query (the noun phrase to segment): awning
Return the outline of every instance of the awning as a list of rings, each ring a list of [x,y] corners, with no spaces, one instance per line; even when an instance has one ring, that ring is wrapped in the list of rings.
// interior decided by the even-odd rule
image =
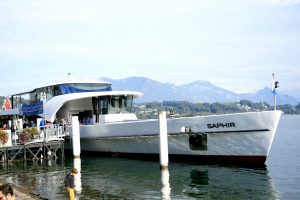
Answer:
[[[27,105],[22,105],[22,110],[21,108],[22,113],[21,114],[25,116],[33,116],[38,115],[43,113],[43,103],[42,101],[38,101],[38,102]]]
[[[16,109],[2,110],[0,110],[0,116],[11,115],[18,115],[19,114],[19,110],[17,107]]]

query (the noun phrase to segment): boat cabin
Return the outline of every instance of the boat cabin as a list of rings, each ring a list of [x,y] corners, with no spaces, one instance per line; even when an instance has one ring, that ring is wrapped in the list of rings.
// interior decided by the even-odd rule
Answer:
[[[26,92],[15,94],[10,97],[11,106],[11,110],[14,110],[14,114],[29,118],[33,116],[43,117],[48,121],[53,122],[57,120],[61,120],[63,117],[67,122],[71,115],[72,116],[78,116],[79,120],[82,124],[89,124],[101,122],[101,116],[105,115],[120,114],[125,114],[131,112],[133,98],[142,96],[142,93],[129,91],[112,91],[111,83],[103,82],[65,82],[63,83],[55,84],[37,88]]]

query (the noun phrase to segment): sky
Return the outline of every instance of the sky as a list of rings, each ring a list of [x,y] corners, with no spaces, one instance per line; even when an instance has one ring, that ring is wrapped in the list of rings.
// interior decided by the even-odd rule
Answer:
[[[0,97],[36,87],[41,84],[66,78],[68,73],[75,77],[93,78],[106,77],[117,79],[135,76],[149,78],[163,83],[170,82],[179,85],[201,80],[211,82],[217,86],[237,93],[248,92],[253,93],[265,87],[271,87],[272,72],[280,83],[280,87],[283,91],[300,89],[300,0],[160,0],[112,0],[108,1],[96,0],[55,0],[47,1],[33,0],[19,1],[0,1]]]

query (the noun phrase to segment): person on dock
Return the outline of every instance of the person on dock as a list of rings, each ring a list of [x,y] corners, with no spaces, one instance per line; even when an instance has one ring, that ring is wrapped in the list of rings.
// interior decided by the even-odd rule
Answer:
[[[46,122],[44,118],[42,118],[40,122],[40,126],[42,129],[45,125],[46,127]]]
[[[7,130],[7,125],[5,124],[3,124],[2,130]]]
[[[66,187],[66,189],[69,195],[70,200],[74,200],[75,193],[74,190],[75,185],[74,184],[74,178],[77,173],[78,175],[78,172],[76,168],[73,168],[71,171],[71,173],[67,175],[64,181],[64,183]]]
[[[23,124],[23,129],[30,127],[29,126],[27,121],[26,120]]]
[[[12,189],[11,185],[7,184],[2,184],[4,185],[0,185],[0,200],[14,200],[16,199],[13,193],[13,187]]]

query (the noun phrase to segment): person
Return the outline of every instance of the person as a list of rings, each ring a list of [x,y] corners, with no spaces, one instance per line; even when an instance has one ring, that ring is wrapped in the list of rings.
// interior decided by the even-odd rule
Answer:
[[[30,127],[29,126],[27,122],[25,121],[23,124],[23,129]]]
[[[0,185],[0,200],[14,200],[16,199],[13,193],[13,187],[12,189],[11,185],[7,184],[2,184],[4,185]]]
[[[64,127],[63,128],[63,132],[67,131],[66,130],[66,122],[64,116],[65,115],[61,115],[60,120],[59,119],[60,126]]]
[[[16,130],[16,127],[14,123],[13,123],[11,127],[11,131],[13,134]]]
[[[70,174],[67,175],[64,181],[64,183],[66,187],[66,189],[69,195],[69,199],[72,200],[74,200],[75,193],[74,190],[75,185],[74,184],[74,178],[77,173],[78,175],[78,172],[76,168],[73,168],[70,173]]]
[[[2,130],[7,130],[7,125],[5,124],[3,124]]]
[[[43,117],[40,122],[40,127],[44,127],[46,124],[45,119]]]
[[[58,127],[59,123],[57,118],[55,118],[55,121],[54,119],[53,125],[55,128]]]
[[[64,116],[65,115],[61,115],[60,119],[60,123],[63,127],[66,123]]]

